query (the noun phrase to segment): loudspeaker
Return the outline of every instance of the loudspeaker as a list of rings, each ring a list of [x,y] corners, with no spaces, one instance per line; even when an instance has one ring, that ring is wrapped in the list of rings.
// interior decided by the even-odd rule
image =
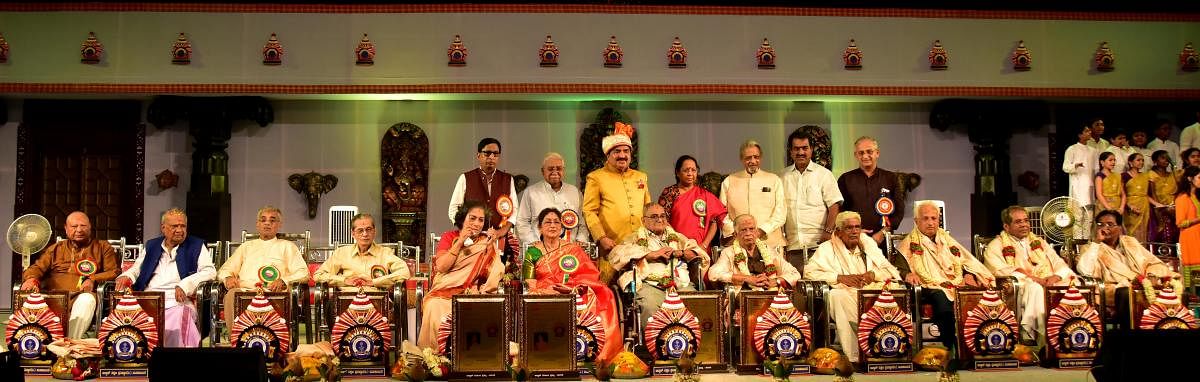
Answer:
[[[20,357],[16,352],[10,351],[6,351],[4,352],[0,352],[0,380],[6,381],[21,382],[25,381],[23,370],[19,362]]]
[[[264,354],[261,350],[249,348],[170,348],[160,347],[153,351],[148,372],[150,381],[201,380],[222,381],[267,381],[267,373]]]
[[[1194,330],[1126,330],[1122,329],[1105,332],[1096,364],[1091,371],[1097,382],[1143,380],[1171,380],[1194,373],[1194,368],[1188,363],[1196,361],[1192,348],[1200,344],[1200,331]]]

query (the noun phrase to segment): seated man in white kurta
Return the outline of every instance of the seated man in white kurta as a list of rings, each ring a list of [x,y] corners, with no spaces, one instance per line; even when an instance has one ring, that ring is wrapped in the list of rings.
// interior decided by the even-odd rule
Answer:
[[[290,285],[309,281],[309,275],[307,265],[295,244],[290,241],[276,238],[282,224],[282,212],[273,206],[265,206],[258,211],[256,227],[259,237],[241,244],[233,254],[220,268],[217,276],[224,284],[228,291],[224,297],[225,317],[226,323],[231,325],[239,312],[235,309],[234,298],[235,292],[253,290],[260,282],[265,290],[280,292],[287,290]]]
[[[901,241],[898,249],[905,257],[912,271],[908,276],[910,283],[919,283],[924,289],[921,296],[922,301],[930,303],[933,307],[934,322],[940,330],[939,339],[947,349],[954,349],[957,339],[953,301],[956,296],[955,289],[962,287],[981,287],[990,288],[995,286],[994,276],[983,264],[939,226],[941,214],[937,206],[929,201],[918,204],[914,218],[916,228]]]
[[[1043,321],[1045,317],[1045,287],[1056,286],[1066,286],[1075,277],[1074,273],[1045,240],[1031,233],[1029,217],[1024,208],[1020,206],[1011,206],[1000,212],[1004,230],[987,245],[984,255],[984,262],[996,277],[1013,276],[1021,282],[1019,294],[1022,311],[1021,321],[1023,340],[1043,342],[1045,333]]]
[[[708,273],[709,280],[731,285],[733,295],[727,296],[730,300],[736,298],[736,293],[744,289],[760,291],[774,289],[785,283],[790,286],[801,279],[801,273],[786,260],[782,248],[769,246],[761,237],[761,232],[754,217],[747,213],[734,218],[736,230],[735,235],[737,241],[732,245],[724,248]]]
[[[672,286],[681,291],[695,290],[688,268],[688,263],[697,258],[701,259],[700,271],[705,273],[710,262],[707,253],[697,245],[695,241],[673,230],[667,222],[667,216],[664,208],[656,203],[645,204],[643,215],[643,226],[625,238],[609,255],[613,268],[623,272],[618,280],[619,287],[624,290],[636,286],[638,304],[641,308],[640,319],[644,324],[659,308],[665,299],[665,291]],[[631,265],[637,272],[626,268]]]
[[[857,293],[859,289],[881,289],[886,281],[891,280],[895,282],[890,285],[898,285],[900,277],[898,269],[888,261],[873,239],[862,231],[861,217],[857,212],[845,211],[836,215],[834,233],[830,240],[820,244],[814,254],[805,266],[805,273],[809,279],[824,281],[834,287],[825,294],[827,306],[833,317],[837,330],[838,339],[843,351],[851,362],[858,362],[859,356],[857,329],[859,314],[857,303]]]

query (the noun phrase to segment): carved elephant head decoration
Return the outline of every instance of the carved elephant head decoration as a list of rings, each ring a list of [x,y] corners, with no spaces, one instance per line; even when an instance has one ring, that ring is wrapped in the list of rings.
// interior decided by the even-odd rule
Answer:
[[[308,219],[313,219],[316,217],[319,200],[321,195],[329,192],[335,188],[338,182],[338,178],[333,175],[324,175],[313,172],[302,174],[293,174],[289,176],[288,181],[290,187],[303,195],[307,202]]]

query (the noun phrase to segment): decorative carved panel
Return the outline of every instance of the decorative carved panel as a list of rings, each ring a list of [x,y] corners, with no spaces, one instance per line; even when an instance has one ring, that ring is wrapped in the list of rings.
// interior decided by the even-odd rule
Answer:
[[[381,180],[383,208],[382,207],[383,242],[401,241],[407,244],[425,248],[426,210],[428,191],[429,165],[429,138],[419,126],[405,122],[394,125],[388,129],[381,141]]]

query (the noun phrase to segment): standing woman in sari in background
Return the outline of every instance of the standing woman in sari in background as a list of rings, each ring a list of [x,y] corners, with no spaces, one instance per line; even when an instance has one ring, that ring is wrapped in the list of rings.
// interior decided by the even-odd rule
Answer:
[[[698,163],[695,158],[688,155],[683,155],[677,159],[675,166],[675,176],[677,183],[665,188],[660,195],[658,202],[666,211],[670,225],[676,231],[693,240],[703,248],[708,248],[716,234],[727,212],[726,208],[720,201],[718,197],[698,185]]]
[[[604,328],[603,337],[596,340],[603,340],[603,344],[596,355],[595,362],[599,365],[607,365],[623,348],[623,335],[619,325],[619,317],[613,292],[599,278],[600,272],[583,249],[574,241],[562,238],[564,230],[561,221],[560,211],[554,208],[545,208],[537,216],[537,228],[541,240],[531,244],[525,252],[522,271],[528,290],[533,293],[550,294],[568,294],[578,291],[584,295],[584,303]]]
[[[433,272],[430,291],[423,301],[422,325],[418,342],[419,347],[437,349],[437,331],[442,318],[451,314],[451,300],[453,295],[462,294],[495,293],[505,269],[499,256],[505,242],[497,227],[485,232],[483,228],[488,220],[488,210],[484,202],[469,200],[459,207],[454,222],[458,229],[443,233],[438,243],[433,261]]]
[[[1107,210],[1124,211],[1126,204],[1126,197],[1124,185],[1119,174],[1114,173],[1116,161],[1115,155],[1111,152],[1104,152],[1099,155],[1099,165],[1100,171],[1095,175],[1094,184],[1097,211]]]
[[[1188,289],[1200,280],[1193,279],[1191,275],[1193,271],[1200,270],[1200,194],[1200,167],[1188,167],[1184,171],[1178,185],[1178,190],[1175,202],[1176,224],[1180,230],[1179,237],[1181,266],[1179,272],[1183,277],[1183,286]]]
[[[1150,185],[1150,197],[1163,207],[1154,209],[1148,233],[1148,241],[1169,243],[1177,241],[1177,229],[1175,225],[1175,217],[1174,204],[1178,181],[1181,171],[1172,169],[1169,152],[1165,150],[1157,150],[1151,154],[1152,161]]]
[[[1142,171],[1145,161],[1141,153],[1135,153],[1128,156],[1127,161],[1126,171],[1121,175],[1124,183],[1127,202],[1127,209],[1123,221],[1127,234],[1135,237],[1141,242],[1147,242],[1149,222],[1154,211],[1151,207],[1157,208],[1163,206],[1149,196],[1151,173]]]

